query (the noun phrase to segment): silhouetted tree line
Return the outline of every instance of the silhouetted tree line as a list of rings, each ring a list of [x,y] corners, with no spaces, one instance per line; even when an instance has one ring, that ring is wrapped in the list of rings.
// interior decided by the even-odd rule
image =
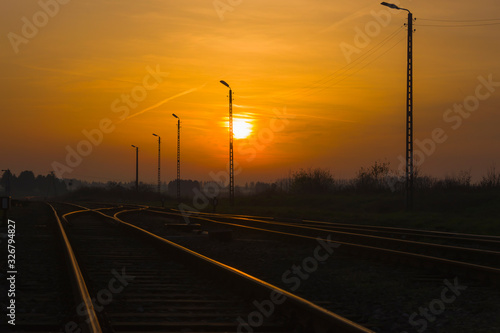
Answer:
[[[189,197],[193,195],[195,189],[201,190],[200,189],[201,187],[200,182],[191,180],[182,180],[181,178],[180,183],[180,192],[182,197]],[[177,180],[173,180],[168,183],[168,188],[167,192],[169,196],[176,197],[177,195]]]
[[[161,194],[158,193],[157,184],[148,184],[140,182],[137,190],[135,186],[135,182],[121,182],[109,181],[106,183],[101,183],[91,182],[93,183],[80,182],[73,180],[74,183],[78,183],[78,188],[76,188],[66,195],[66,199],[81,201],[102,201],[109,202],[114,201],[118,202],[155,201],[171,199],[175,199],[177,195],[177,184],[176,180],[161,184]],[[200,182],[191,180],[181,180],[181,196],[184,198],[192,197],[195,193],[195,189],[200,189]]]
[[[4,171],[0,181],[0,185],[2,188],[2,193],[5,195],[11,195],[17,197],[35,196],[38,197],[52,197],[62,195],[67,193],[67,185],[63,180],[56,178],[53,172],[45,176],[41,175],[35,176],[32,171],[23,171],[17,176],[9,171],[11,170]]]
[[[125,183],[110,181],[106,183],[82,183],[80,187],[68,193],[64,198],[65,200],[84,201],[113,202],[137,202],[138,200],[143,201],[155,201],[159,200],[159,196],[156,190],[152,185],[140,183],[138,189],[135,188],[135,183]]]
[[[293,173],[288,181],[281,179],[277,182],[276,189],[287,188],[282,191],[297,194],[322,194],[342,191],[345,192],[365,192],[404,191],[405,185],[405,177],[390,169],[390,163],[376,161],[373,165],[359,169],[354,179],[346,180],[336,180],[329,170],[319,168],[306,170],[302,169]],[[418,167],[414,171],[414,188],[418,190],[463,190],[486,189],[500,188],[500,174],[493,165],[478,183],[472,183],[471,170],[462,170],[456,174],[448,175],[442,179],[429,176],[421,175]],[[279,185],[283,183],[289,185],[284,187]]]
[[[302,169],[272,183],[258,182],[247,183],[244,187],[236,186],[237,195],[256,194],[290,193],[295,194],[322,194],[340,192],[364,192],[371,193],[404,191],[405,185],[405,177],[390,169],[390,163],[376,161],[372,166],[360,168],[356,174],[355,178],[347,180],[335,179],[329,170],[319,168],[306,170]],[[77,180],[63,180],[56,178],[53,173],[35,176],[32,171],[23,171],[17,176],[6,170],[0,179],[0,192],[4,195],[11,195],[16,198],[25,197],[53,197],[65,195],[69,197],[90,199],[100,197],[103,201],[110,197],[120,200],[132,200],[139,195],[143,198],[158,199],[157,185],[140,183],[138,192],[132,182],[125,183],[109,181],[88,183]],[[496,189],[500,188],[500,174],[492,165],[478,183],[472,183],[471,170],[465,170],[445,177],[441,179],[429,176],[421,175],[417,167],[414,172],[414,186],[416,190],[459,190]],[[202,189],[202,183],[191,180],[181,180],[181,197],[186,198],[192,197],[196,191]],[[172,180],[168,184],[162,183],[161,194],[175,198],[177,194],[177,180]],[[220,185],[221,189],[226,186]]]

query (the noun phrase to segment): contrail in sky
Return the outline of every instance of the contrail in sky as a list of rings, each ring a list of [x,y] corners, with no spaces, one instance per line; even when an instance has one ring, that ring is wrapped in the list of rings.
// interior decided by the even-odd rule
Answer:
[[[153,105],[135,113],[122,120],[123,121],[139,115],[159,107],[169,101],[182,96],[193,92],[198,90],[202,88],[206,85],[206,83],[198,87],[190,89],[167,98]]]
[[[77,76],[95,79],[101,80],[114,81],[124,82],[131,83],[141,83],[139,82],[131,81],[115,79],[105,78],[89,75],[82,73],[52,68],[33,66],[32,65],[18,64],[21,66],[27,68],[43,71],[51,72],[60,73],[68,75]],[[206,83],[198,87],[193,88],[170,97],[163,100],[147,108],[137,112],[120,121],[121,122],[149,111],[158,107],[166,103],[171,100],[193,92],[198,90],[204,87]]]

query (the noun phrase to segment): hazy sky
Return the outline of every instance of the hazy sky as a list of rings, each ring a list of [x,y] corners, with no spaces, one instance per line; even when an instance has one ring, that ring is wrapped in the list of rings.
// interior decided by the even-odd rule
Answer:
[[[328,168],[336,177],[352,177],[360,167],[386,160],[396,169],[405,147],[406,40],[406,13],[381,6],[378,1],[292,0],[201,0],[179,1],[155,0],[51,0],[31,1],[2,1],[0,66],[1,74],[1,169],[9,168],[17,174],[26,169],[45,175],[55,168],[62,177],[101,181],[132,181],[135,176],[135,153],[132,144],[139,147],[140,177],[141,181],[156,182],[157,142],[152,132],[162,137],[162,179],[169,181],[175,177],[177,127],[173,112],[182,119],[182,178],[207,180],[226,169],[228,158],[228,89],[218,82],[226,80],[235,91],[233,113],[239,128],[243,119],[253,127],[249,138],[235,140],[235,160],[239,164],[236,184],[257,180],[272,181],[300,168]],[[414,40],[414,110],[415,140],[425,143],[422,147],[415,143],[415,149],[420,151],[422,173],[440,177],[470,168],[476,180],[494,163],[500,168],[500,43],[500,3],[496,0],[446,0],[437,2],[401,0],[396,3],[411,10],[416,18]]]

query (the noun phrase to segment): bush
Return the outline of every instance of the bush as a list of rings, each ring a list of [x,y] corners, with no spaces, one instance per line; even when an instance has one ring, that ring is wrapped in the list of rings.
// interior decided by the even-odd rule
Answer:
[[[486,175],[483,176],[481,181],[480,182],[480,187],[487,188],[499,188],[500,186],[500,173],[497,173],[494,165],[492,165],[488,170]]]
[[[391,176],[390,167],[389,169],[390,162],[376,162],[371,167],[367,168],[360,168],[355,179],[355,186],[358,190],[369,191],[374,191],[385,190],[389,188],[389,180]]]
[[[292,175],[291,192],[301,194],[303,193],[312,194],[316,194],[327,193],[333,187],[334,183],[333,177],[329,171],[318,168],[313,170],[310,169],[306,171],[307,170],[302,169]]]
[[[435,182],[434,188],[452,189],[456,190],[457,189],[467,189],[471,188],[471,170],[463,170],[458,172],[458,174],[447,175],[443,180],[439,180]]]

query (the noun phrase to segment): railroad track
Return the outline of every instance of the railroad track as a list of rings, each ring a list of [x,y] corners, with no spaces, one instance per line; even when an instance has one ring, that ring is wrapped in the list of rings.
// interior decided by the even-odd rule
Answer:
[[[160,214],[180,219],[189,213],[189,220],[212,226],[249,229],[287,238],[314,239],[321,237],[326,241],[342,244],[342,250],[386,260],[393,260],[406,264],[433,269],[447,273],[464,274],[477,279],[486,280],[497,284],[500,280],[500,254],[499,237],[491,236],[471,235],[396,228],[389,228],[369,226],[354,226],[334,224],[325,222],[296,220],[280,221],[271,218],[191,212],[184,212],[154,208],[142,209],[154,214]],[[427,240],[432,239],[460,241],[466,242],[468,246],[462,246],[443,244],[426,241],[406,239],[403,237],[423,237]],[[481,249],[486,245],[489,249]]]
[[[147,331],[176,332],[367,332],[371,331],[292,294],[230,267],[203,256],[121,220],[117,215],[127,211],[147,210],[147,206],[139,208],[104,206],[91,208],[82,206],[56,204],[51,206],[60,231],[69,265],[76,297],[76,319],[65,324],[74,329],[78,327],[87,332],[143,332]]]
[[[207,216],[211,216],[217,218],[224,218],[235,221],[246,221],[250,223],[265,223],[293,227],[304,230],[310,230],[324,232],[334,232],[339,238],[348,239],[350,235],[353,238],[357,236],[364,241],[365,244],[372,244],[383,243],[386,248],[390,244],[400,245],[402,244],[408,247],[411,244],[423,243],[422,248],[437,249],[446,249],[449,247],[459,254],[475,253],[477,249],[485,251],[478,251],[478,259],[481,260],[483,255],[492,256],[497,262],[500,249],[500,236],[455,233],[447,232],[412,229],[378,226],[345,224],[339,223],[307,220],[244,216],[245,215],[236,215],[208,214]]]
[[[470,243],[470,244],[479,248],[482,246],[498,250],[500,249],[500,236],[458,233],[450,232],[403,228],[379,226],[340,223],[324,221],[319,221],[303,219],[268,217],[228,214],[201,213],[199,212],[195,214],[207,217],[222,218],[228,218],[234,220],[261,222],[272,222],[280,224],[302,226],[309,228],[318,228],[323,230],[336,231],[354,232],[365,235],[379,236],[399,239],[412,240],[419,240],[424,239],[433,240],[438,243],[444,243],[448,242],[451,244],[461,245]]]
[[[15,234],[12,245],[15,246],[15,262],[13,267],[3,266],[8,263],[2,260],[2,267],[0,288],[2,292],[1,304],[3,308],[2,315],[3,319],[0,323],[0,332],[58,332],[62,322],[67,322],[71,315],[69,309],[74,303],[72,299],[68,297],[72,291],[66,275],[57,273],[66,271],[66,264],[61,254],[58,231],[47,206],[40,203],[24,202],[22,207],[13,208],[11,218],[14,222]],[[2,247],[7,252],[6,239],[2,237],[0,241]],[[6,309],[9,300],[7,297],[8,293],[10,299],[16,301],[9,305],[12,310]],[[8,271],[14,271],[15,280],[5,280],[13,276]]]
[[[388,237],[399,239],[414,240],[420,240],[424,239],[442,244],[455,245],[469,245],[476,248],[493,249],[500,250],[500,236],[469,234],[449,232],[415,229],[364,225],[348,224],[331,222],[308,220],[286,220],[274,218],[273,220],[280,222],[292,223],[300,225],[304,225],[310,227],[324,228],[328,230],[337,231],[355,232],[368,235]]]

